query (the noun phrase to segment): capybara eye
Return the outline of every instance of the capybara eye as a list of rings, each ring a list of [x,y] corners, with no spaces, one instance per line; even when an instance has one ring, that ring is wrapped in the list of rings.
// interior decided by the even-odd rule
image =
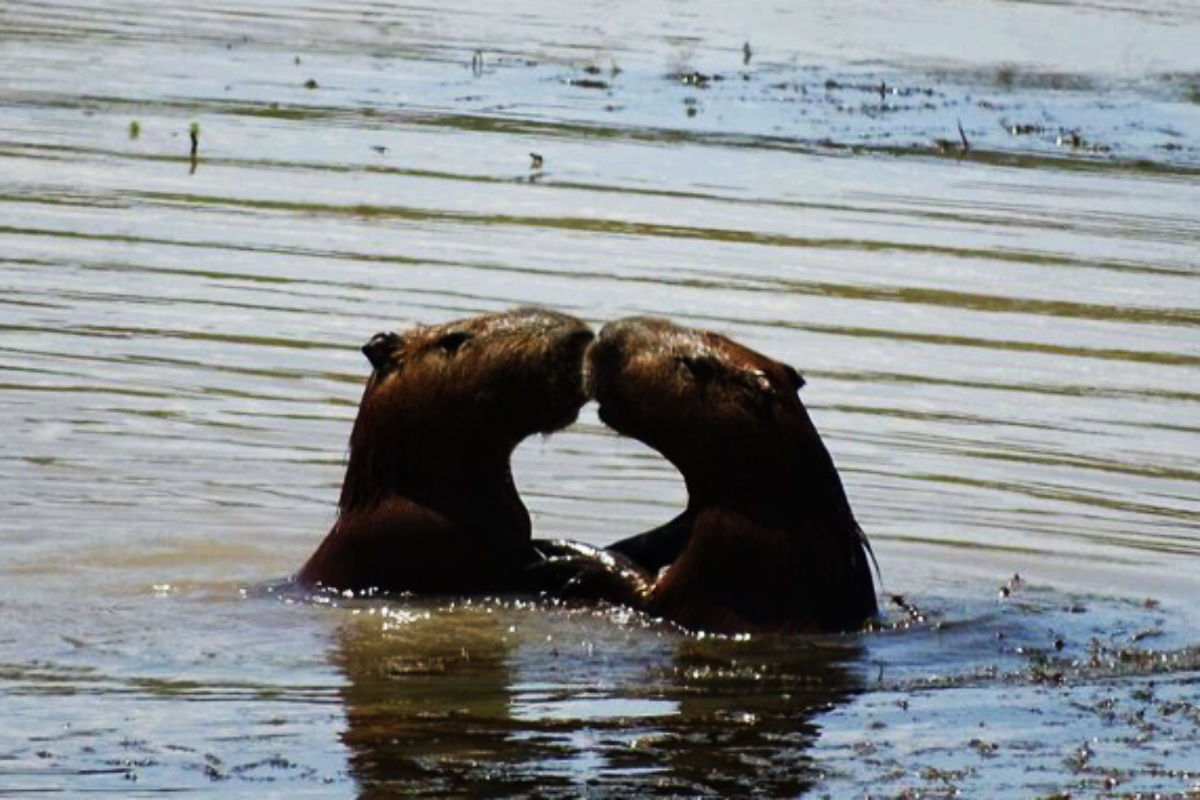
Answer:
[[[714,359],[708,356],[684,356],[679,359],[697,382],[706,382],[712,379],[717,370],[717,365]]]
[[[785,371],[792,383],[795,390],[798,391],[806,384],[805,380],[796,369],[789,365],[784,364],[783,366]]]
[[[437,346],[448,354],[455,354],[465,342],[472,338],[472,334],[465,331],[455,331],[443,335],[437,342]]]

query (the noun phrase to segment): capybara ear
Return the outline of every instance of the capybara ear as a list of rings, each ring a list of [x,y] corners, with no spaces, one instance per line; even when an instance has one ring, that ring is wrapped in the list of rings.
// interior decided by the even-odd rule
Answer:
[[[362,351],[369,361],[374,369],[379,370],[389,365],[395,366],[392,356],[401,340],[400,336],[393,332],[380,332],[373,336],[367,343],[362,346]]]
[[[805,380],[795,368],[789,365],[783,364],[784,369],[792,383],[795,390],[798,391],[806,384]]]

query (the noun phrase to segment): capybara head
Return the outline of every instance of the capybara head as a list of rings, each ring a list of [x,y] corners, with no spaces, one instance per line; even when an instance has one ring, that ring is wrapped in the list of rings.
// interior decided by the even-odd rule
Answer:
[[[829,458],[797,394],[805,382],[794,368],[751,350],[718,333],[681,327],[663,319],[638,317],[609,322],[589,350],[586,371],[589,391],[598,402],[600,419],[621,433],[639,439],[657,450],[680,469],[691,493],[717,498],[733,494],[746,498],[746,481],[758,484],[763,474],[796,476],[796,470],[809,471],[813,457],[825,465]]]
[[[585,323],[575,317],[539,308],[524,308],[396,333],[379,333],[362,347],[373,368],[362,398],[350,441],[350,460],[339,504],[345,511],[390,490],[421,487],[408,484],[476,482],[480,475],[506,469],[513,449],[530,434],[553,432],[573,422],[586,399],[582,379],[583,353],[594,335]]]

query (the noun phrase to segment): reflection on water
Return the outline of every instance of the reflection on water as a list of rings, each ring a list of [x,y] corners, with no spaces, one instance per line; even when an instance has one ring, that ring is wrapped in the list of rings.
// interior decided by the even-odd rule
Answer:
[[[980,796],[1190,790],[1200,779],[1195,700],[1200,494],[1200,181],[1200,14],[1188,4],[1075,2],[878,3],[620,5],[297,6],[293,3],[6,2],[0,9],[0,388],[0,698],[0,792],[244,792],[292,797],[402,791],[571,795],[951,791]],[[372,332],[529,303],[547,304],[594,322],[645,312],[723,331],[795,366],[809,379],[804,395],[879,557],[890,611],[879,632],[829,640],[699,640],[617,614],[506,603],[323,602],[242,589],[289,575],[328,529],[366,365],[357,348]],[[513,465],[538,533],[603,544],[671,518],[684,499],[678,476],[647,448],[608,433],[588,407],[573,429],[520,448]]]
[[[794,794],[811,787],[816,774],[807,752],[818,732],[810,718],[849,698],[855,680],[842,664],[855,659],[858,649],[851,641],[824,647],[811,642],[781,648],[778,643],[683,639],[663,629],[626,624],[590,612],[511,608],[486,604],[430,615],[379,608],[360,609],[341,633],[336,661],[345,672],[347,728],[341,739],[351,750],[350,765],[363,791],[420,791],[428,793],[544,793],[576,796],[582,791],[611,795],[643,791],[650,785],[659,793],[743,794],[759,790],[776,795]]]

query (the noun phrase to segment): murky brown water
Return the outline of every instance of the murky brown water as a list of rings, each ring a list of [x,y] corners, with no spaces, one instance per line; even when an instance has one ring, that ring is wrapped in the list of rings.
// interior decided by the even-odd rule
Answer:
[[[1200,784],[1200,576],[1200,9],[1193,3],[1042,2],[726,4],[500,4],[5,2],[0,8],[0,548],[0,793],[252,794],[256,796],[772,794],[954,793],[976,796],[1197,791]],[[528,303],[546,304],[594,321],[646,312],[724,331],[801,369],[807,400],[878,555],[886,588],[920,610],[890,607],[883,631],[853,637],[728,640],[688,637],[622,614],[504,602],[320,601],[266,588],[299,565],[331,524],[347,438],[367,366],[357,348],[374,331]],[[683,500],[681,482],[655,453],[606,431],[589,407],[570,431],[522,446],[514,466],[539,534],[606,543],[667,519]],[[199,125],[199,160],[188,159],[190,124]]]

